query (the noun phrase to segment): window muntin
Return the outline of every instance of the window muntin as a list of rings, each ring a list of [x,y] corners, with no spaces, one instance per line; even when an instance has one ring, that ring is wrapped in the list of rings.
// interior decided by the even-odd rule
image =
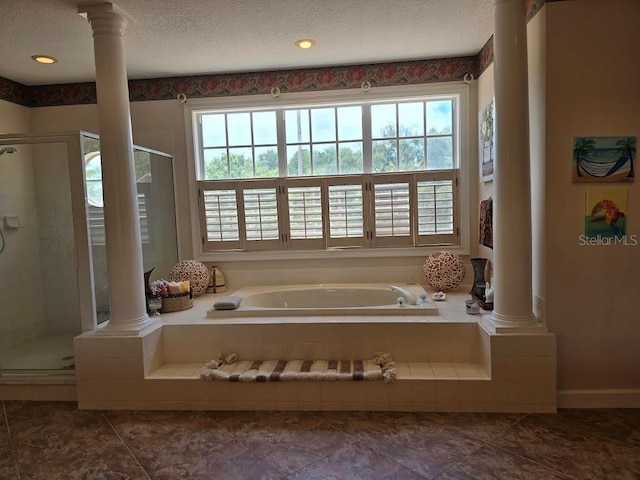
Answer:
[[[239,178],[256,178],[275,177],[279,176],[278,159],[277,120],[276,111],[214,113],[208,113],[200,115],[202,130],[202,154],[203,164],[200,176],[202,180],[209,180]]]
[[[262,155],[271,155],[270,164],[275,190],[278,229],[277,238],[248,242],[243,213],[243,190],[250,180],[226,179],[237,187],[240,240],[237,247],[203,237],[204,251],[211,251],[235,248],[242,250],[267,249],[260,243],[275,242],[270,248],[281,249],[322,248],[363,246],[368,247],[439,245],[460,245],[456,193],[460,148],[458,114],[460,93],[451,93],[438,96],[389,101],[374,97],[369,103],[273,107],[259,106],[250,110],[208,112],[191,109],[196,120],[206,114],[215,115],[237,113],[251,114],[266,112],[274,119],[270,139],[275,129],[277,143],[266,145]],[[410,181],[404,185],[405,196],[408,187],[409,214],[407,219],[407,202],[400,208],[399,197],[394,199],[395,210],[392,216],[397,234],[385,236],[383,225],[384,214],[378,205],[378,235],[376,231],[375,198],[376,171],[383,176],[410,175]],[[313,234],[304,219],[304,228],[288,204],[288,188],[304,178],[317,179],[320,190],[322,238],[317,224]],[[334,204],[330,209],[330,193],[335,197],[344,179],[351,193],[361,192],[357,208],[349,207],[349,228],[339,229],[339,212]],[[427,200],[429,190],[434,195],[435,183],[442,181],[447,185],[449,198],[444,198],[444,185],[437,189],[437,206]],[[196,159],[204,157],[203,131],[199,130],[200,151],[196,150]],[[388,161],[385,168],[376,168],[376,155]],[[303,190],[296,190],[290,197],[297,202]],[[311,203],[297,206],[306,212],[311,208]],[[196,171],[199,179],[203,170],[201,162]],[[401,218],[405,226],[402,233],[399,226]],[[225,145],[225,149],[247,147]],[[254,179],[267,177],[256,172]],[[382,130],[376,135],[376,125]],[[258,164],[252,159],[255,171]],[[319,187],[307,190],[317,192]],[[252,149],[260,147],[254,142]],[[377,199],[382,202],[381,192]]]
[[[286,156],[288,176],[329,175],[337,174],[360,173],[364,172],[363,155],[363,105],[350,106],[291,109],[284,111]]]
[[[282,176],[305,176],[362,173],[380,173],[448,169],[457,168],[455,120],[457,100],[455,96],[413,100],[322,106],[245,111],[202,112],[196,114],[201,127],[199,153],[201,164],[198,173],[198,180],[215,180],[249,178],[272,178]]]
[[[371,131],[373,172],[378,173],[446,169],[455,168],[453,119],[454,111],[454,99],[440,99],[438,100],[412,101],[377,104],[371,106]]]

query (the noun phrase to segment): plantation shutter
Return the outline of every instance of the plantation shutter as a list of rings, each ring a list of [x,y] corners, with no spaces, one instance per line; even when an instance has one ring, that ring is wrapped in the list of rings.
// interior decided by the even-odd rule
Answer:
[[[141,241],[143,244],[147,244],[151,242],[149,223],[149,211],[153,210],[149,206],[149,199],[153,198],[151,194],[151,183],[143,182],[138,182],[137,185],[138,192],[137,193],[138,218],[140,227]]]
[[[278,186],[275,180],[258,180],[254,181],[243,182],[241,186],[242,192],[242,203],[239,210],[241,231],[244,232],[246,250],[274,250],[280,248],[280,228],[278,210]]]
[[[277,179],[222,181],[202,181],[198,183],[200,194],[201,226],[205,251],[240,249],[250,251],[289,249],[320,249],[330,247],[383,247],[441,245],[454,245],[458,244],[457,211],[457,170],[422,172]],[[92,230],[92,239],[104,234],[100,209],[89,207],[89,218]],[[143,241],[149,240],[145,195],[139,195],[139,206]]]
[[[372,189],[371,193],[374,222],[373,227],[373,238],[375,246],[398,246],[413,245],[411,229],[414,211],[411,207],[414,194],[412,194],[412,174],[399,174],[395,175],[373,175]]]
[[[323,199],[321,182],[320,178],[309,178],[307,179],[291,179],[286,182],[286,209],[287,213],[284,217],[285,223],[283,227],[285,238],[288,248],[294,249],[315,248],[325,248],[325,231],[323,219]]]
[[[204,249],[208,251],[220,249],[240,249],[241,243],[239,224],[238,196],[235,182],[200,182],[201,230],[204,234],[203,243]]]
[[[328,201],[325,217],[328,217],[328,246],[334,247],[355,246],[364,246],[366,242],[366,214],[368,210],[368,199],[365,195],[364,188],[363,175],[356,176],[327,178],[325,182]]]
[[[457,243],[456,213],[457,207],[455,203],[456,171],[444,171],[417,174],[417,223],[418,245],[431,245],[435,244],[448,245]]]

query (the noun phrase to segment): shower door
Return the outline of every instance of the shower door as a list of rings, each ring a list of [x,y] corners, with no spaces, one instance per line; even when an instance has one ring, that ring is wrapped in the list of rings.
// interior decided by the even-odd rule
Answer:
[[[137,191],[139,222],[142,245],[143,265],[145,271],[154,269],[151,279],[167,278],[171,269],[178,261],[172,157],[168,154],[134,145],[134,163]],[[82,155],[85,167],[87,210],[92,261],[97,324],[101,324],[110,318],[105,226],[103,206],[100,143],[97,136],[82,132]]]
[[[14,372],[36,371],[54,373],[64,373],[74,369],[73,338],[83,332],[90,331],[109,318],[109,302],[106,260],[106,239],[102,199],[100,144],[97,136],[81,132],[60,134],[32,134],[0,135],[0,384]],[[154,269],[154,278],[166,277],[178,258],[177,248],[172,158],[167,154],[135,146],[134,152],[144,269]]]
[[[84,202],[83,173],[78,160],[80,153],[79,134],[63,135],[0,135],[0,241],[0,376],[13,371],[65,371],[74,369],[73,338],[93,325],[93,297]]]

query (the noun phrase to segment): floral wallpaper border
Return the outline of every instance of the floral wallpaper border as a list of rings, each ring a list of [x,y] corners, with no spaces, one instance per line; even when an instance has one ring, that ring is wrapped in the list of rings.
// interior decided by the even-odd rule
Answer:
[[[359,88],[366,80],[373,87],[457,81],[463,80],[466,74],[472,74],[476,79],[493,61],[493,37],[491,37],[476,56],[348,66],[243,73],[129,80],[130,101],[145,101],[175,99],[179,93],[189,98],[197,98],[270,93],[274,87],[279,88],[281,93],[352,88]],[[36,86],[28,86],[0,77],[0,99],[30,107],[88,104],[96,104],[96,87],[94,82]],[[527,20],[533,18],[546,2],[563,0],[526,0]]]
[[[489,39],[481,49],[477,56],[478,62],[478,69],[474,74],[477,78],[485,71],[488,66],[492,64],[494,59],[493,42],[493,35]],[[527,22],[529,22],[540,10],[546,2],[561,1],[564,0],[526,0]]]
[[[5,100],[14,103],[26,106],[29,106],[31,95],[31,88],[32,88],[5,78],[0,77],[0,100]]]

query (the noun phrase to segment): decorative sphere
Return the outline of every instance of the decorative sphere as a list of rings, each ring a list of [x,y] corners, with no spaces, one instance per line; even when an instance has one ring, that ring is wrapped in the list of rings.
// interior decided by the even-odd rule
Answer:
[[[452,252],[442,251],[429,256],[424,262],[423,267],[426,283],[437,291],[445,292],[453,289],[460,285],[465,276],[465,266],[460,256]]]
[[[205,293],[210,281],[210,272],[206,265],[196,260],[186,260],[178,263],[173,267],[169,274],[169,280],[178,282],[188,280],[195,296]]]

